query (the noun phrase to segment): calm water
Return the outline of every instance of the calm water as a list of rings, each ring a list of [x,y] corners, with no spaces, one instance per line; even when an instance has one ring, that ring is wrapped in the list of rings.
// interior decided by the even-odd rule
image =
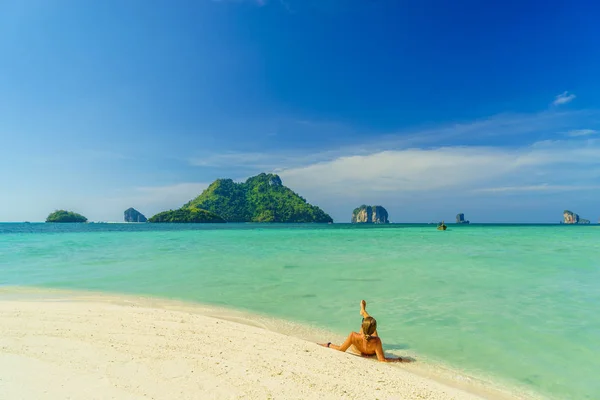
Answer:
[[[430,225],[370,227],[345,225],[203,225],[99,224],[48,225],[40,224],[0,224],[0,285],[23,285],[144,294],[223,305],[316,325],[343,334],[359,327],[358,302],[365,297],[370,312],[377,318],[380,333],[387,348],[399,354],[415,354],[422,360],[442,363],[478,376],[493,377],[505,382],[524,385],[550,397],[560,399],[599,399],[600,391],[600,228],[595,226],[450,226],[448,231],[440,232]]]

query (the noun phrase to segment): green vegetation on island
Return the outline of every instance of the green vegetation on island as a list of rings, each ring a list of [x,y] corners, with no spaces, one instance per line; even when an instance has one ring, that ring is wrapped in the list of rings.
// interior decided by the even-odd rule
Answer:
[[[48,216],[45,222],[50,223],[83,223],[87,222],[87,218],[77,213],[69,211],[63,210],[58,210],[48,215]]]
[[[195,207],[190,207],[186,208],[182,208],[175,210],[166,211],[156,214],[147,221],[153,223],[222,223],[226,222],[224,219],[217,215],[205,210],[199,209]]]
[[[236,183],[230,179],[220,179],[215,181],[199,196],[188,203],[183,208],[194,207],[207,210],[220,216],[229,222],[281,222],[302,223],[311,222],[326,223],[333,222],[332,218],[318,207],[310,204],[303,198],[284,185],[278,175],[262,173],[248,179],[243,183]]]
[[[237,183],[230,179],[219,179],[215,181],[201,194],[178,210],[164,212],[150,218],[149,222],[224,222],[215,220],[210,216],[217,216],[227,222],[275,222],[298,223],[312,222],[325,223],[333,222],[332,218],[321,209],[306,202],[306,200],[285,186],[278,175],[262,173],[248,179],[242,183]],[[200,214],[201,210],[207,214]]]

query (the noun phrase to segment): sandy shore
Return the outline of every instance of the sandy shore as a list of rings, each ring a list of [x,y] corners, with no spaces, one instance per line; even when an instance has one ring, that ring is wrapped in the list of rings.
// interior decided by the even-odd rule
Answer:
[[[413,373],[403,364],[384,364],[321,347],[311,342],[266,330],[259,327],[216,318],[182,309],[158,308],[145,301],[117,301],[110,297],[60,297],[16,299],[4,296],[0,303],[0,398],[4,400],[29,399],[265,399],[478,399],[483,397]]]

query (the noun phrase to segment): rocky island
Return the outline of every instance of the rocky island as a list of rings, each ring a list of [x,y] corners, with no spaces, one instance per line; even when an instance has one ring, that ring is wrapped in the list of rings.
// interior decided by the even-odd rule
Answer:
[[[590,220],[580,218],[579,215],[573,212],[568,210],[564,210],[563,215],[563,223],[566,224],[590,224]]]
[[[361,206],[353,210],[351,223],[366,223],[381,224],[385,224],[389,223],[388,217],[388,213],[384,207],[380,206],[373,206],[361,205]]]
[[[141,213],[135,209],[134,208],[130,208],[124,211],[124,221],[129,223],[138,222],[147,222],[147,218]]]
[[[284,185],[278,175],[262,173],[256,176],[249,178],[244,183],[237,183],[230,179],[219,179],[215,181],[200,195],[177,210],[165,211],[150,218],[148,222],[269,222],[302,223],[312,222],[319,223],[326,223],[333,222],[332,218],[318,207],[310,204],[303,198]]]
[[[58,210],[48,215],[48,216],[45,222],[48,223],[83,223],[87,222],[87,218],[77,213],[69,211],[63,210]]]
[[[462,213],[458,213],[456,217],[456,224],[468,224],[471,222],[469,221],[464,219],[464,214]]]

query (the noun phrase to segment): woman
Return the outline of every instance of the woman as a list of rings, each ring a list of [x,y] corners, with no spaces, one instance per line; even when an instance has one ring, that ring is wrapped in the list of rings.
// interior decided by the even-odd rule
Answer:
[[[366,312],[366,300],[361,300],[361,310],[360,312],[363,318],[360,332],[351,332],[343,344],[339,346],[331,343],[321,344],[322,346],[345,352],[352,344],[360,352],[362,356],[368,357],[376,355],[378,360],[384,362],[408,362],[409,360],[401,358],[386,358],[383,351],[382,344],[377,332],[377,324],[375,319]]]

